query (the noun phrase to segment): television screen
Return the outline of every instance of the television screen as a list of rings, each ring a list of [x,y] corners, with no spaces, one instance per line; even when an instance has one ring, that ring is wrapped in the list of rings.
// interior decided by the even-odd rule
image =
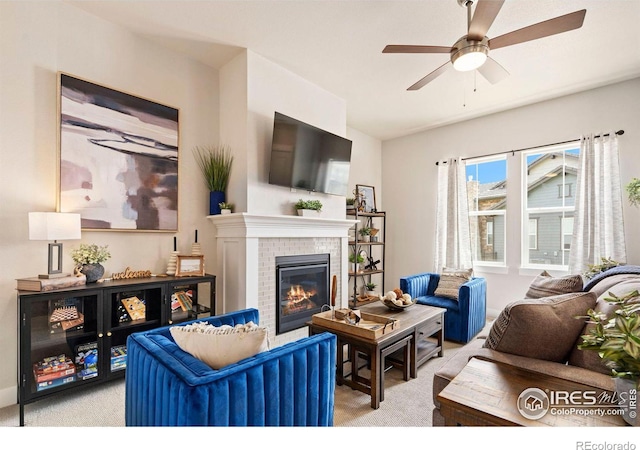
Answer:
[[[349,140],[276,112],[274,119],[273,136],[270,161],[269,184],[316,192],[347,196],[352,142]]]

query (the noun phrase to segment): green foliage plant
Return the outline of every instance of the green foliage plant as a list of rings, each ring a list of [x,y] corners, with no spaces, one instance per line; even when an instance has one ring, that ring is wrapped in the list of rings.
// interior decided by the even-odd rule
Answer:
[[[233,156],[229,147],[221,145],[196,147],[193,151],[197,164],[201,171],[208,189],[212,192],[217,191],[226,192],[229,181],[233,160]]]
[[[319,200],[305,200],[299,199],[299,201],[295,204],[295,208],[296,210],[301,209],[313,210],[317,211],[321,211],[323,205],[322,204]]]
[[[640,207],[640,179],[634,177],[625,187],[627,192],[629,201],[631,205]]]
[[[227,209],[232,210],[234,206],[234,204],[225,202],[220,202],[218,205],[220,209]]]
[[[590,279],[599,274],[611,268],[616,267],[621,265],[621,263],[614,260],[610,258],[606,258],[602,257],[600,264],[589,265],[587,271],[583,275],[585,278]]]
[[[372,291],[377,287],[377,284],[370,282],[365,284],[367,290]]]
[[[586,322],[593,325],[587,334],[581,336],[582,341],[577,347],[583,350],[597,351],[599,355],[605,362],[606,366],[612,369],[612,376],[634,380],[637,385],[640,374],[640,317],[638,313],[640,309],[640,294],[637,289],[619,298],[612,292],[604,299],[617,307],[611,318],[601,312],[597,312],[591,309],[587,311]]]
[[[356,254],[354,253],[349,256],[349,261],[352,263],[356,263],[360,264],[364,262],[364,257],[359,254],[360,253]]]
[[[367,227],[363,227],[358,230],[358,231],[361,236],[367,236],[371,234],[371,228]]]
[[[95,244],[80,244],[79,248],[71,250],[71,255],[72,259],[77,265],[94,264],[102,263],[111,257],[110,253],[108,250],[108,246],[99,246]]]
[[[355,198],[351,197],[347,197],[349,198],[346,198],[346,205],[355,205]]]

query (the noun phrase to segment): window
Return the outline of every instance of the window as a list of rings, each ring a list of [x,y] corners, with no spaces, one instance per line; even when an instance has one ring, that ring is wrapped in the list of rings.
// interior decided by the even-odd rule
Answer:
[[[559,184],[558,187],[558,198],[567,197],[572,197],[572,183],[567,183],[565,184]]]
[[[563,250],[570,250],[573,235],[574,217],[566,217],[566,216],[561,219],[562,221],[562,240]]]
[[[544,266],[549,268],[566,269],[573,231],[574,202],[573,187],[576,182],[579,163],[579,142],[549,147],[543,150],[538,149],[523,154],[523,183],[522,187],[523,197],[523,223],[528,225],[523,230],[523,247],[522,264],[526,267]]]
[[[489,265],[505,265],[506,222],[506,156],[480,158],[466,161],[467,190],[469,205],[470,234],[472,245],[472,256],[474,264]]]
[[[538,229],[538,220],[534,218],[529,218],[528,226],[529,246],[529,250],[536,250],[538,246],[538,241],[537,237]]]

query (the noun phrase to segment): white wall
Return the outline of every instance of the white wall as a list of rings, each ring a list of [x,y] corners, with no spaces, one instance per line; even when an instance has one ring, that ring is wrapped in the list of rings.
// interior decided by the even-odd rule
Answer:
[[[237,204],[236,212],[248,212],[253,214],[286,215],[296,214],[293,205],[299,198],[318,198],[323,204],[322,217],[333,218],[344,218],[344,197],[290,189],[268,184],[270,154],[274,114],[277,111],[338,135],[346,137],[346,105],[344,100],[253,52],[246,50],[221,69],[221,91],[225,93],[221,98],[221,134],[227,139],[241,144],[233,151],[242,153],[239,158],[244,166],[235,173],[235,163],[228,193],[229,198]],[[224,118],[228,111],[232,111],[233,121]],[[239,109],[243,102],[246,110],[243,114]]]
[[[437,174],[435,162],[451,157],[470,157],[576,139],[585,134],[622,129],[626,132],[620,137],[621,171],[622,184],[626,184],[631,178],[640,176],[640,101],[640,78],[632,80],[428,131],[384,142],[382,146],[382,160],[385,203],[388,214],[387,279],[398,283],[401,276],[433,270]],[[520,196],[511,194],[508,198],[509,227],[507,231],[507,259],[508,269],[489,271],[477,268],[475,273],[488,279],[488,307],[493,313],[498,312],[509,302],[522,298],[537,271],[520,270]],[[628,264],[640,264],[640,242],[636,237],[640,222],[640,209],[631,207],[625,199],[624,214],[628,260]],[[520,159],[517,153],[515,157],[508,156],[508,183],[520,183]]]
[[[218,142],[218,76],[217,71],[138,37],[118,27],[61,2],[0,2],[0,187],[0,215],[3,225],[0,235],[0,326],[0,407],[16,403],[17,343],[17,305],[14,278],[33,276],[47,271],[47,242],[28,240],[27,215],[28,211],[54,211],[56,207],[57,125],[57,72],[62,71],[119,90],[156,101],[180,109],[179,228],[178,236],[179,250],[188,252],[197,228],[201,237],[206,229],[212,227],[208,220],[208,193],[191,153],[193,146]],[[105,263],[107,274],[123,271],[128,265],[134,270],[148,269],[154,272],[164,272],[173,244],[173,233],[109,232],[83,232],[81,241],[64,241],[64,270],[71,271],[73,264],[69,255],[70,250],[81,242],[108,245],[113,257]],[[201,242],[207,262],[212,261],[215,254],[211,243]]]

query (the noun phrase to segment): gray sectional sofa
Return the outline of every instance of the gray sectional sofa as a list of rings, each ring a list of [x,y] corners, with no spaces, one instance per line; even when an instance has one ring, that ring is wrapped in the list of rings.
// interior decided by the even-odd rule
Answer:
[[[577,292],[536,299],[524,299],[507,306],[494,323],[489,333],[480,335],[462,348],[434,374],[433,391],[434,410],[432,425],[444,426],[444,418],[441,414],[438,395],[465,366],[471,358],[476,358],[516,366],[537,373],[550,375],[608,391],[614,391],[614,383],[610,369],[605,366],[596,352],[577,349],[580,338],[585,332],[585,321],[575,317],[576,310],[586,313],[584,307],[593,304],[593,309],[611,315],[614,309],[604,299],[610,292],[620,297],[636,289],[640,290],[640,266],[618,266],[585,281],[581,292]]]

